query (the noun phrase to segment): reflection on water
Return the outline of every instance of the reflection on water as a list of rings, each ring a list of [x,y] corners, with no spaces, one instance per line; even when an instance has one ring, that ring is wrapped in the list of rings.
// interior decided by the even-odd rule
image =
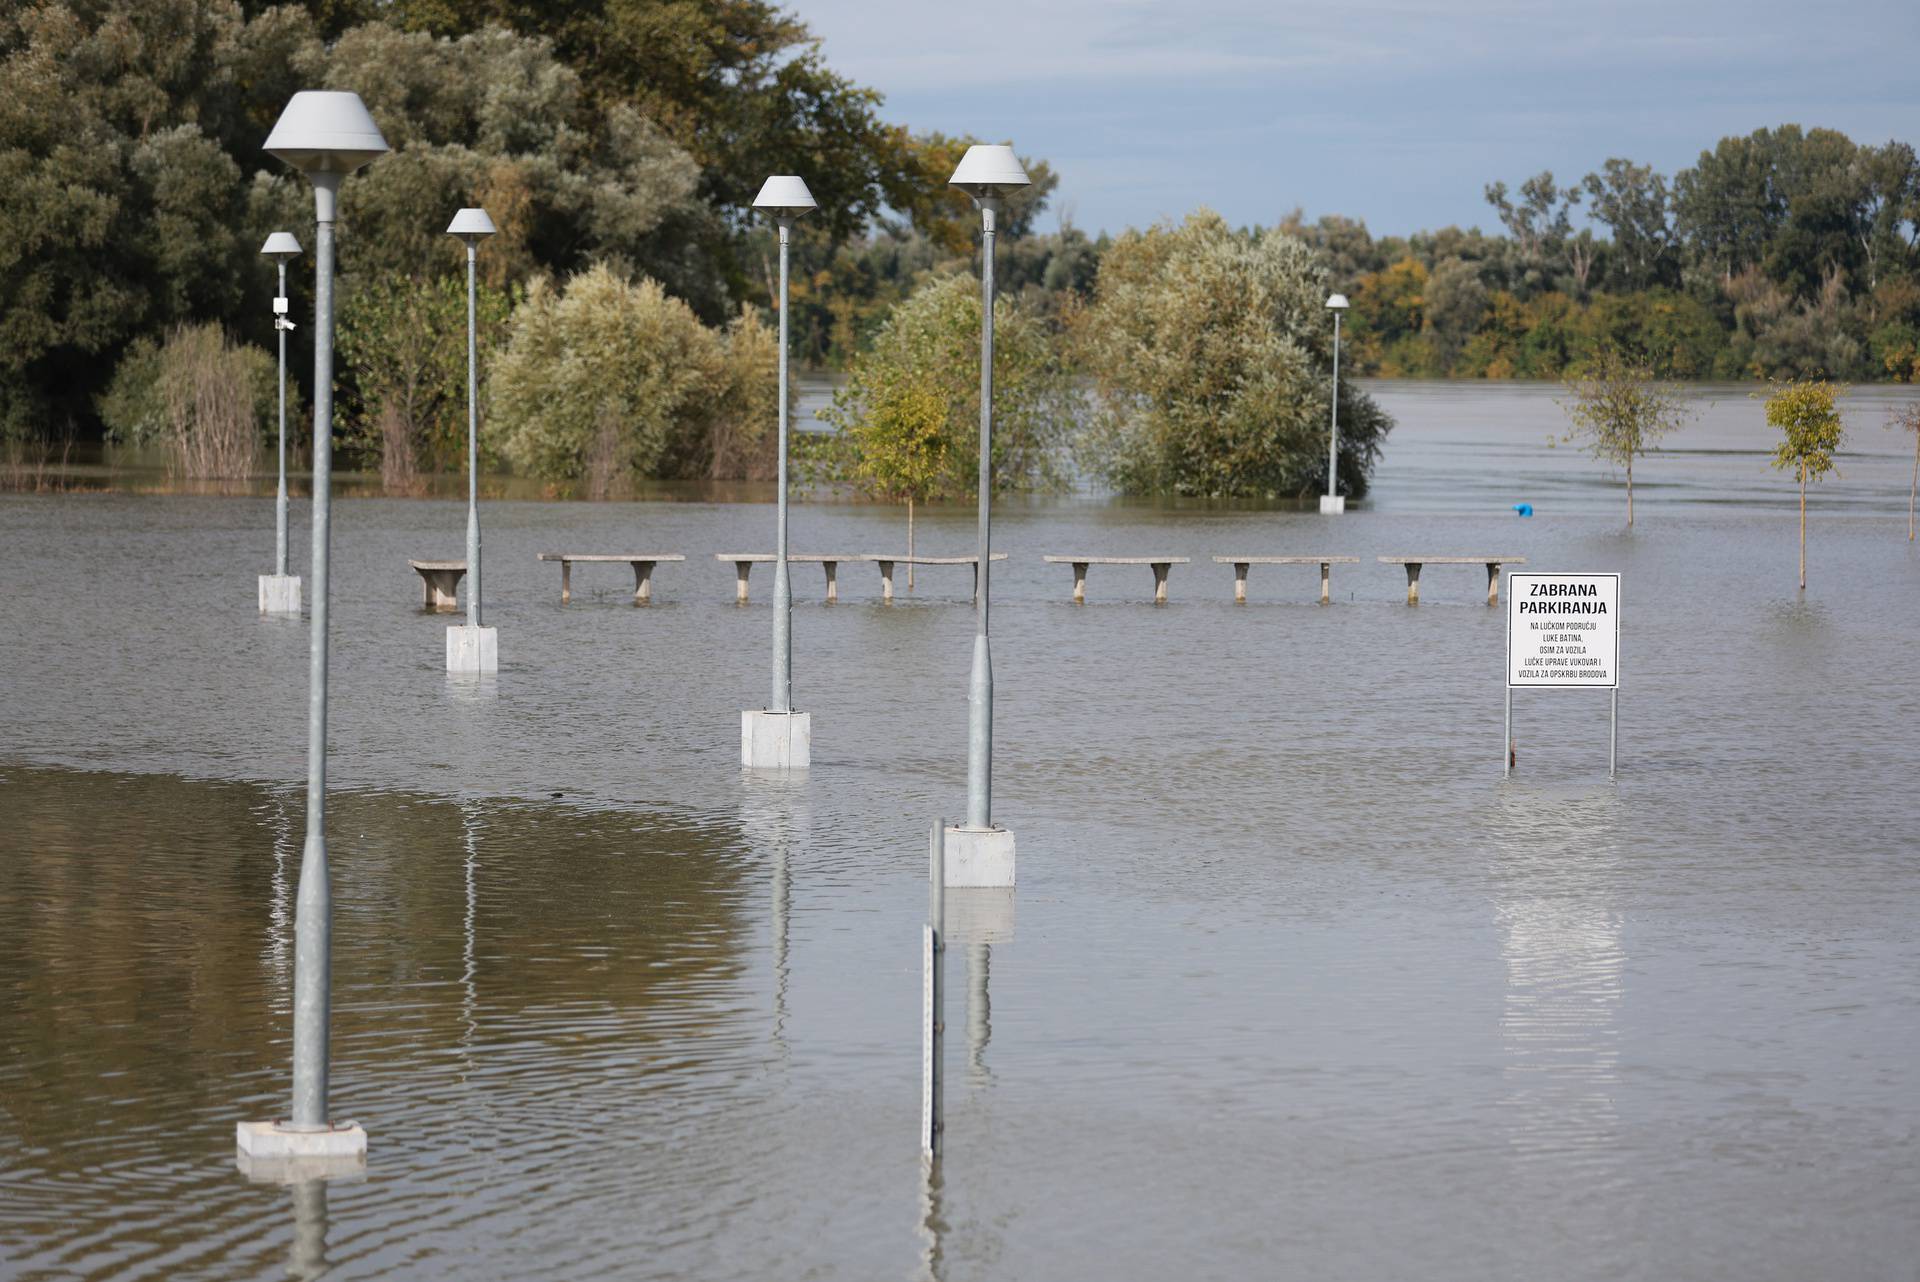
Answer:
[[[923,1245],[920,1277],[929,1282],[946,1282],[947,1272],[942,1246],[943,1237],[947,1230],[943,1205],[943,1175],[941,1158],[933,1157],[922,1162],[921,1205],[919,1232]]]

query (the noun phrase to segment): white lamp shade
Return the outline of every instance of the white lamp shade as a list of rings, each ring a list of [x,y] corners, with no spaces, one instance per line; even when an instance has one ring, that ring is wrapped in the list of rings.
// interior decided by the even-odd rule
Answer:
[[[291,232],[280,231],[270,234],[260,250],[261,254],[279,261],[286,261],[298,256],[302,252],[302,248],[296,237]]]
[[[950,179],[950,185],[960,188],[976,198],[1004,193],[1030,185],[1030,180],[1010,145],[1000,144],[974,144],[969,147]]]
[[[350,173],[391,150],[358,94],[341,91],[303,91],[293,94],[262,148],[303,173]]]
[[[777,215],[802,216],[818,207],[802,177],[791,175],[777,175],[767,178],[752,206]]]
[[[496,227],[484,209],[475,207],[461,208],[455,215],[447,228],[447,234],[459,237],[472,243],[482,238],[496,234]]]
[[[1336,293],[1329,296],[1325,305],[1329,310],[1343,311],[1349,308],[1349,301],[1344,294]]]

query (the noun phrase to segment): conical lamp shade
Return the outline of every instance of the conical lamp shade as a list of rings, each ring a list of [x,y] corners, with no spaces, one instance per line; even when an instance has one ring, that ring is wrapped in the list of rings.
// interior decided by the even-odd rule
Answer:
[[[391,150],[358,94],[341,91],[301,91],[292,96],[262,148],[303,173],[350,173]]]

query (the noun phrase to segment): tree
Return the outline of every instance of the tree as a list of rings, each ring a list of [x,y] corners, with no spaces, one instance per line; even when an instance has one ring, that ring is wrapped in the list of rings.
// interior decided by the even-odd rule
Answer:
[[[1568,381],[1570,400],[1564,407],[1574,426],[1573,435],[1584,439],[1594,456],[1625,467],[1628,527],[1633,525],[1633,465],[1636,457],[1657,446],[1659,439],[1683,423],[1688,416],[1676,389],[1655,379],[1650,367],[1623,354],[1618,348],[1607,347],[1582,375]]]
[[[1823,378],[1778,383],[1764,405],[1768,423],[1781,431],[1783,439],[1774,452],[1771,465],[1780,470],[1794,469],[1798,476],[1800,522],[1799,585],[1803,591],[1806,585],[1806,488],[1809,478],[1816,480],[1834,469],[1834,455],[1842,441],[1842,422],[1835,403],[1842,390]]]
[[[1091,467],[1124,492],[1210,496],[1305,496],[1326,487],[1332,326],[1324,306],[1328,283],[1310,247],[1290,235],[1235,232],[1214,212],[1201,209],[1177,227],[1167,224],[1119,237],[1102,258],[1091,303],[1075,318],[1074,327],[1098,403],[1086,444]],[[1339,492],[1362,496],[1390,420],[1364,392],[1344,382],[1339,393],[1340,428]]]
[[[872,498],[905,503],[907,510],[907,587],[910,592],[914,584],[915,504],[927,501],[937,492],[952,463],[953,447],[946,408],[935,390],[920,381],[909,378],[873,389],[866,411],[843,429],[843,438],[851,458],[846,477],[859,491]]]
[[[1665,178],[1648,166],[1635,165],[1624,158],[1609,158],[1600,173],[1589,173],[1582,184],[1595,220],[1607,226],[1612,235],[1613,251],[1609,259],[1611,281],[1628,290],[1680,284],[1670,217],[1670,199]]]
[[[981,316],[978,282],[958,274],[931,279],[893,310],[867,350],[855,357],[846,380],[823,417],[840,431],[816,447],[807,469],[816,480],[857,484],[863,470],[892,472],[893,464],[868,464],[865,450],[895,448],[901,424],[897,417],[890,431],[874,431],[871,425],[908,408],[898,401],[903,388],[926,389],[942,411],[938,427],[916,422],[913,432],[942,466],[916,499],[971,496],[977,493]],[[1057,489],[1068,479],[1063,450],[1076,409],[1073,385],[1048,328],[1014,300],[1000,296],[995,303],[994,415],[990,466],[993,491]]]
[[[1915,437],[1915,462],[1909,502],[1909,541],[1913,542],[1915,538],[1915,502],[1920,493],[1920,402],[1910,401],[1891,410],[1887,424],[1888,429],[1904,430]]]

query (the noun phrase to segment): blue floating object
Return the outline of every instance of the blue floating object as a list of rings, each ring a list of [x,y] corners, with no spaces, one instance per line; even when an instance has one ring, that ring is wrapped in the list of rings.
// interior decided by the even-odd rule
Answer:
[[[1513,505],[1513,509],[1520,517],[1531,517],[1533,514],[1533,506],[1529,503],[1520,503]]]

